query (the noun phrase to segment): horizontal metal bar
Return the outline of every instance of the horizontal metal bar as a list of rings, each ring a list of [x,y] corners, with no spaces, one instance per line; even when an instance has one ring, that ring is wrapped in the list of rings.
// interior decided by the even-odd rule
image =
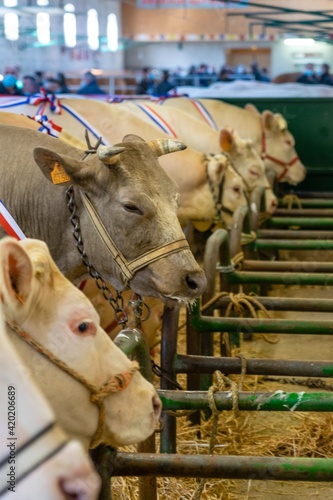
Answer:
[[[290,235],[290,239],[281,240],[275,239],[257,239],[254,243],[255,249],[260,250],[266,249],[287,250],[333,250],[333,240],[301,240],[293,239]]]
[[[276,297],[256,296],[255,299],[269,311],[296,311],[319,312],[333,312],[333,299],[304,298],[282,297]],[[231,301],[230,296],[220,298],[215,302],[213,307],[216,309],[226,309]],[[254,302],[252,304],[255,309],[259,309]]]
[[[318,217],[271,217],[266,223],[267,227],[279,227],[296,226],[318,228],[333,228],[333,217],[320,218]]]
[[[333,208],[333,200],[332,193],[330,193],[330,196],[326,198],[305,198],[299,199],[300,203],[303,208]]]
[[[252,358],[246,360],[246,375],[269,375],[280,376],[333,378],[333,361],[312,361],[284,360]],[[229,374],[240,374],[242,370],[242,361],[240,357],[223,357],[207,356],[185,355],[178,354],[175,359],[174,368],[176,373],[212,373],[217,370]]]
[[[333,231],[317,230],[309,230],[277,229],[261,229],[257,231],[257,238],[291,239],[293,240],[295,239],[324,240],[333,239]]]
[[[243,260],[243,270],[247,271],[290,272],[310,272],[333,273],[333,262],[300,261],[277,261],[247,260]]]
[[[329,286],[333,285],[333,274],[323,273],[291,273],[287,272],[283,273],[275,272],[255,272],[246,271],[242,272],[234,272],[226,274],[225,276],[229,284],[256,284],[263,283],[293,285],[306,285]],[[219,265],[216,270],[220,270]]]
[[[246,318],[225,318],[204,316],[196,317],[191,316],[190,320],[193,327],[202,332],[256,333],[264,333],[271,334],[275,333],[286,334],[304,334],[333,335],[333,321],[322,320],[318,321],[310,321],[300,320],[298,321],[286,319]]]
[[[333,393],[317,392],[305,393],[307,392],[285,392],[281,390],[273,392],[238,392],[236,396],[239,410],[254,411],[279,411],[283,412],[290,411],[333,412]],[[163,410],[210,410],[208,391],[183,391],[157,390],[162,403]],[[229,410],[233,410],[233,393],[230,391],[215,392],[214,397],[215,405],[219,411]]]
[[[301,217],[333,217],[333,209],[325,208],[290,208],[292,209],[284,208],[279,208],[274,212],[274,216]]]
[[[181,477],[242,479],[300,481],[333,481],[333,458],[303,458],[246,456],[227,456],[168,454],[133,453],[115,452],[109,457],[108,466],[111,476],[142,476],[147,474],[159,477]]]

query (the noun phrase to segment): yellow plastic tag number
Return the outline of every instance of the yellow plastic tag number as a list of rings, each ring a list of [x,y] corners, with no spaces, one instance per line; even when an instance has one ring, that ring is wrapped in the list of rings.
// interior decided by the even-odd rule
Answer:
[[[51,173],[52,183],[57,184],[65,183],[71,180],[71,179],[66,173],[58,162],[55,162],[54,167]]]

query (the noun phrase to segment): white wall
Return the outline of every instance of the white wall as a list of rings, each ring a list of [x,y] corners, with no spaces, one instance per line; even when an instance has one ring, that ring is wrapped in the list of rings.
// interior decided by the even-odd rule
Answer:
[[[181,43],[165,42],[149,43],[141,44],[126,50],[125,55],[125,64],[126,68],[135,69],[140,69],[144,66],[152,66],[161,69],[174,69],[177,67],[188,68],[192,65],[197,65],[205,63],[214,67],[218,71],[225,62],[225,51],[222,43],[218,42],[185,42]]]
[[[274,48],[272,52],[271,77],[274,77],[282,73],[302,71],[307,63],[314,63],[316,70],[320,69],[321,64],[326,63],[331,66],[331,71],[333,71],[333,45],[322,42],[316,42],[310,46],[306,46],[302,45],[298,46],[286,46],[282,39],[274,44]]]

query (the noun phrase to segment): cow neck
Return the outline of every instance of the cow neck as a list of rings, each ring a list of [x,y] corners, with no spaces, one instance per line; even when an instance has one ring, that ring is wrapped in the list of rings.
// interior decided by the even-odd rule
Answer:
[[[297,155],[289,162],[284,162],[281,160],[275,157],[268,154],[267,153],[267,144],[266,133],[264,129],[262,129],[261,144],[261,157],[264,162],[267,159],[276,164],[283,167],[282,173],[278,176],[278,181],[282,181],[290,168],[298,161],[299,161],[299,157]]]
[[[52,363],[86,388],[90,394],[90,401],[98,407],[98,423],[97,428],[90,442],[90,448],[94,448],[100,443],[106,427],[105,420],[106,416],[105,407],[105,398],[110,394],[125,390],[128,386],[134,373],[139,370],[139,364],[135,361],[130,361],[131,367],[125,372],[112,376],[109,380],[99,387],[86,380],[85,377],[77,372],[32,337],[15,323],[6,321],[7,325],[25,342],[36,351]]]

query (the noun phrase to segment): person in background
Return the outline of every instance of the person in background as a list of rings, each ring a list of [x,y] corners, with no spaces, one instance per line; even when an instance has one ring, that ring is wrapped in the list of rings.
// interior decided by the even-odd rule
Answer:
[[[152,94],[154,85],[154,80],[151,68],[149,67],[144,67],[142,71],[142,77],[138,84],[137,84],[135,92],[137,95],[148,94]]]
[[[23,93],[22,89],[17,86],[17,78],[12,74],[6,74],[3,79],[0,83],[0,95],[23,95]]]
[[[162,77],[160,81],[156,84],[153,91],[153,95],[156,96],[163,96],[167,95],[169,91],[175,87],[174,84],[171,83],[169,79],[170,78],[169,71],[167,70],[163,70],[162,73]]]
[[[38,88],[38,92],[41,86],[42,87],[43,87],[44,79],[44,74],[46,74],[42,71],[35,71],[34,73],[34,77],[36,81],[36,84]]]
[[[60,93],[71,93],[71,92],[67,85],[66,79],[64,73],[60,72],[59,71],[56,75],[56,79],[59,81],[60,87]]]
[[[322,71],[318,79],[318,83],[321,84],[333,86],[333,78],[331,74],[330,73],[330,67],[328,64],[324,63],[323,65],[322,63]]]
[[[48,93],[55,94],[59,94],[60,92],[61,87],[60,83],[58,79],[53,77],[54,76],[48,76],[44,79],[43,86]]]
[[[251,71],[256,81],[266,82],[270,82],[270,80],[266,73],[266,71],[265,69],[260,71],[259,66],[257,61],[253,61],[251,65]]]
[[[105,94],[105,93],[101,87],[99,87],[96,77],[91,71],[86,71],[88,72],[85,72],[82,79],[80,88],[78,89],[76,93],[79,94],[87,95],[92,94]]]
[[[318,84],[319,80],[314,70],[314,65],[311,63],[306,64],[306,65],[304,73],[299,77],[295,81],[299,83],[310,84]]]
[[[217,82],[230,82],[234,81],[230,78],[229,74],[229,72],[226,68],[222,67],[217,79]]]
[[[30,96],[37,93],[39,90],[39,88],[33,75],[25,75],[22,80],[23,82],[23,94],[27,96]]]

